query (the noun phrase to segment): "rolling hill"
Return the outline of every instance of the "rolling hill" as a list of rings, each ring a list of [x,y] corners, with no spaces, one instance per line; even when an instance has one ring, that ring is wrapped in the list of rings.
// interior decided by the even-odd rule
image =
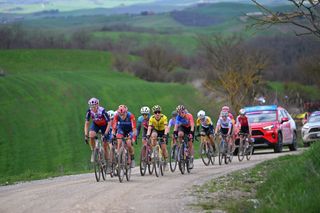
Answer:
[[[155,104],[161,104],[165,112],[168,116],[177,104],[184,103],[193,114],[204,105],[203,99],[194,88],[189,85],[183,85],[172,83],[154,83],[146,82],[125,73],[113,72],[110,65],[112,56],[106,52],[69,50],[12,50],[8,51],[0,51],[0,67],[6,71],[6,75],[0,78],[0,127],[0,183],[57,175],[67,174],[75,172],[88,171],[89,167],[89,147],[83,143],[83,130],[85,114],[87,107],[87,100],[93,96],[100,98],[101,105],[109,109],[116,109],[119,104],[128,104],[129,110],[138,116],[140,107],[144,105],[151,106]],[[137,154],[140,145],[135,147]]]

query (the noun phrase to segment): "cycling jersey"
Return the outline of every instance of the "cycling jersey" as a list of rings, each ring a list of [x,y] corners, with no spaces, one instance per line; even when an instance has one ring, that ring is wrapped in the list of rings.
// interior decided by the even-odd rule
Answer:
[[[158,121],[155,117],[155,115],[152,115],[149,120],[149,126],[152,126],[155,130],[160,131],[161,131],[165,130],[165,126],[166,127],[168,123],[167,121],[167,117],[165,115],[161,114],[161,116],[159,120]]]
[[[117,130],[117,133],[122,135],[126,135],[132,132],[134,128],[135,130],[136,128],[136,123],[134,115],[130,112],[127,112],[127,114],[125,118],[123,120],[119,114],[117,114],[114,116],[113,125],[113,129]]]
[[[192,114],[188,113],[187,114],[186,112],[185,117],[181,117],[179,114],[176,118],[176,125],[181,126],[187,127],[191,127],[191,125],[194,125],[194,122]]]
[[[88,110],[86,114],[86,121],[90,121],[90,117],[93,121],[93,123],[99,127],[104,126],[106,126],[110,119],[107,113],[103,107],[99,106],[97,111],[96,113],[89,109]]]
[[[226,120],[224,120],[220,117],[217,122],[217,126],[219,126],[220,124],[221,128],[227,129],[232,128],[232,122],[230,118],[228,117],[227,116]]]
[[[168,126],[169,128],[174,127],[174,126],[176,122],[176,118],[171,118],[169,121]]]
[[[211,118],[209,116],[205,116],[205,118],[203,119],[198,118],[196,121],[196,125],[197,127],[201,125],[203,128],[208,128],[213,125]]]
[[[149,115],[145,118],[144,116],[139,116],[139,117],[137,121],[137,137],[139,136],[141,129],[142,126],[143,128],[142,138],[143,137],[145,137],[147,132],[149,120],[150,116]]]
[[[245,116],[238,116],[237,119],[237,123],[241,125],[242,126],[249,126],[249,122],[247,117]]]
[[[198,118],[196,121],[196,125],[198,133],[200,130],[200,125],[202,128],[202,132],[203,130],[206,134],[207,135],[213,134],[214,130],[213,132],[214,127],[213,129],[213,124],[211,118],[209,116],[205,116],[205,118],[203,119]]]

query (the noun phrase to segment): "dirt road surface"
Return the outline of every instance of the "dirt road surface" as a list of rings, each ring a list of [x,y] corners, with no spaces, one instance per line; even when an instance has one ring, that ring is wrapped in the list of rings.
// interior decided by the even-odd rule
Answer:
[[[253,155],[249,162],[245,159],[240,163],[235,156],[232,163],[228,165],[216,165],[205,167],[201,160],[195,160],[194,168],[191,173],[182,175],[178,169],[173,173],[167,171],[164,176],[158,178],[154,175],[146,174],[143,178],[139,172],[139,167],[134,168],[132,171],[131,181],[120,183],[117,177],[111,178],[108,176],[107,180],[102,182],[95,182],[94,173],[59,177],[43,180],[21,183],[14,185],[0,187],[0,213],[31,212],[77,212],[81,213],[94,212],[129,212],[144,212],[148,213],[161,212],[193,212],[192,208],[188,204],[195,202],[195,198],[189,194],[192,185],[198,185],[202,184],[208,180],[224,175],[233,171],[251,167],[266,160],[289,154],[296,154],[300,152],[285,151],[280,154],[273,153],[273,150],[266,150],[257,154]]]

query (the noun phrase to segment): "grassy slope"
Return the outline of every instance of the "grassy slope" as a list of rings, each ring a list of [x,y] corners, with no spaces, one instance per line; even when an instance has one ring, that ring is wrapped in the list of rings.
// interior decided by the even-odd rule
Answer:
[[[78,171],[84,171],[88,169],[89,148],[83,144],[83,127],[88,98],[95,96],[101,99],[102,105],[112,109],[123,103],[127,104],[131,111],[137,114],[142,105],[162,104],[165,113],[169,114],[178,103],[185,103],[193,113],[200,108],[201,102],[199,95],[192,87],[187,85],[156,83],[148,83],[126,74],[110,71],[110,55],[105,52],[83,51],[45,50],[16,50],[12,51],[0,51],[0,66],[8,72],[8,76],[0,78],[0,136],[0,182],[10,181],[18,179],[32,178],[37,173],[46,176],[42,173],[63,174]]]

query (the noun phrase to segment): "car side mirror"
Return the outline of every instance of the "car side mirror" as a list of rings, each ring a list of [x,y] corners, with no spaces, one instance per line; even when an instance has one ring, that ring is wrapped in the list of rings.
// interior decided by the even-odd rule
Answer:
[[[281,123],[288,122],[290,120],[286,117],[285,117],[281,119]]]

